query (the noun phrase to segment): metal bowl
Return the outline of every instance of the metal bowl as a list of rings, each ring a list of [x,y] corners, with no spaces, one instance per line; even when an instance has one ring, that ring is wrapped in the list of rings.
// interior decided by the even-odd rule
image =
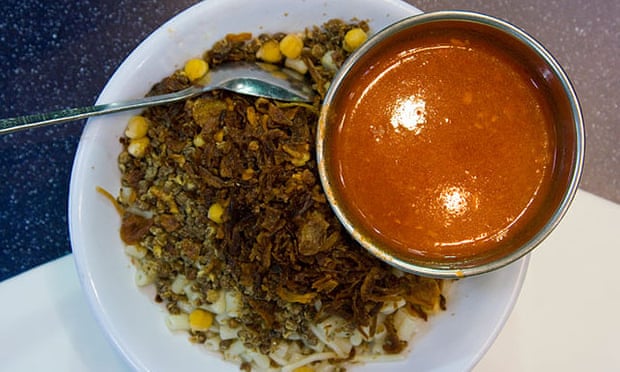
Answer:
[[[475,275],[495,270],[513,262],[530,252],[542,242],[560,222],[570,205],[577,190],[582,171],[585,146],[585,135],[582,115],[577,96],[566,74],[551,54],[536,40],[514,25],[488,15],[464,11],[439,11],[410,17],[386,27],[374,35],[346,60],[328,90],[321,113],[317,133],[317,156],[320,178],[329,202],[347,231],[368,251],[389,264],[406,271],[426,276],[445,278],[458,278]],[[552,106],[556,146],[554,167],[552,171],[550,192],[537,196],[544,199],[533,220],[526,229],[510,239],[501,240],[491,251],[464,259],[431,259],[413,256],[404,257],[375,237],[372,232],[354,222],[335,189],[334,177],[327,161],[330,138],[328,129],[335,113],[334,108],[340,96],[346,94],[346,82],[356,77],[363,69],[365,56],[378,51],[391,38],[406,34],[413,35],[419,30],[429,26],[436,27],[464,27],[472,28],[501,43],[504,48],[508,48],[513,56],[528,65],[545,85]]]

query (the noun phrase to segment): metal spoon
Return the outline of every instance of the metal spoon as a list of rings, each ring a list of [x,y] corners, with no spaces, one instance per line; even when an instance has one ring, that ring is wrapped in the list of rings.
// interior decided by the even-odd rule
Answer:
[[[180,101],[214,89],[222,89],[247,95],[263,97],[284,101],[311,102],[314,94],[310,84],[299,74],[294,71],[269,64],[241,62],[234,62],[219,66],[208,73],[206,85],[195,85],[177,92],[122,102],[118,102],[78,108],[73,108],[52,112],[4,119],[0,119],[0,134],[8,133],[24,129],[77,120],[84,118]]]

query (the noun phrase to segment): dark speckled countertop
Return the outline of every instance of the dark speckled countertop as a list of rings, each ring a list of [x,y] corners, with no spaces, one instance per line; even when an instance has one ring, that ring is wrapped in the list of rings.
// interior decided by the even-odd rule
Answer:
[[[186,0],[161,0],[83,1],[3,0],[0,4],[0,118],[92,104],[116,68],[139,42],[166,20],[198,1]],[[616,202],[620,202],[620,127],[618,123],[618,103],[620,99],[620,2],[605,0],[571,0],[563,1],[513,0],[485,1],[422,0],[410,2],[422,10],[457,9],[475,10],[501,17],[523,28],[544,44],[557,58],[572,79],[582,103],[587,129],[586,163],[582,184],[583,189]],[[74,155],[84,121],[0,135],[0,174],[4,179],[0,184],[0,281],[71,252],[67,224],[68,185]]]
[[[198,1],[186,0],[163,1],[153,0],[85,0],[3,0],[0,4],[0,118],[92,104],[114,71],[129,53],[149,34],[169,18]],[[68,188],[73,159],[84,123],[81,121],[25,131],[0,136],[0,174],[4,179],[0,184],[0,281],[70,252],[67,219]]]

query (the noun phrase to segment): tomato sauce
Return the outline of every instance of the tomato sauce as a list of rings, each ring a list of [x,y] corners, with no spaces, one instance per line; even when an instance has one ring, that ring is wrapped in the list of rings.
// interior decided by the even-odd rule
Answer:
[[[364,68],[344,85],[349,94],[334,103],[326,159],[342,205],[352,216],[352,220],[375,239],[405,256],[420,255],[430,258],[462,258],[490,250],[499,242],[516,234],[533,218],[540,203],[537,196],[549,187],[555,146],[549,105],[532,74],[501,47],[474,32],[446,30],[422,33],[392,41],[377,54],[365,57]]]

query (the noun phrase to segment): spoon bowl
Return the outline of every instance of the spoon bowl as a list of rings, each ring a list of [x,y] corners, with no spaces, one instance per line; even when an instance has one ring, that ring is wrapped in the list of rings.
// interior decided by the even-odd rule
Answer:
[[[202,85],[193,85],[185,89],[171,93],[132,100],[78,108],[72,108],[48,113],[38,114],[5,119],[0,119],[0,134],[8,133],[20,130],[77,120],[89,117],[102,115],[129,110],[144,108],[184,100],[212,90],[222,89],[242,94],[284,101],[309,102],[313,100],[314,94],[310,85],[303,76],[292,70],[265,63],[257,63],[237,62],[224,64],[210,71],[207,75]]]

